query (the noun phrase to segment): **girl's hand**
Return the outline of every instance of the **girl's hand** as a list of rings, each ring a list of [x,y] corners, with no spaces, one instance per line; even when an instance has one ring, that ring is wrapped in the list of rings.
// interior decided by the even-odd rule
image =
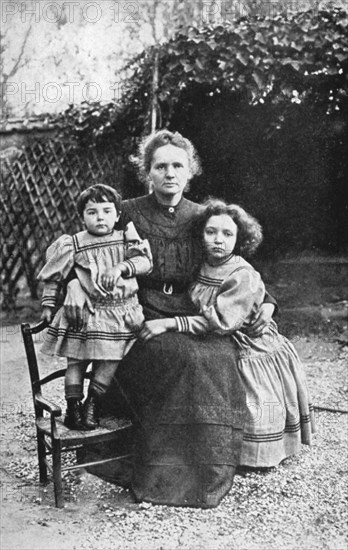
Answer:
[[[158,336],[168,331],[172,331],[177,329],[177,325],[175,319],[167,318],[169,319],[161,319],[146,321],[138,336],[143,342],[146,342],[157,336]]]
[[[252,337],[256,337],[261,335],[265,327],[271,322],[275,307],[273,303],[263,303],[256,314],[254,319],[252,323],[245,332]]]
[[[53,316],[53,309],[47,306],[43,306],[41,316],[41,320],[45,321],[49,324],[51,323]]]
[[[112,291],[115,287],[119,278],[122,274],[122,272],[120,268],[116,266],[112,268],[101,274],[100,279],[101,286],[107,291]]]
[[[74,279],[67,284],[67,294],[64,303],[64,311],[70,326],[76,331],[82,331],[87,325],[89,314],[94,314],[94,310],[91,302],[87,294],[85,293],[77,279]]]

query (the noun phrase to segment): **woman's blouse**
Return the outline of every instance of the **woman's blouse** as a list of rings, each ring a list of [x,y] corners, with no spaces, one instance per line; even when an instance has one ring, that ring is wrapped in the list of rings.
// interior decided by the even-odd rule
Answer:
[[[59,238],[47,249],[47,261],[37,278],[44,282],[42,301],[43,306],[55,307],[61,286],[73,267],[82,287],[92,299],[97,300],[109,299],[120,300],[133,296],[139,290],[135,275],[144,275],[150,272],[152,268],[152,257],[148,241],[141,239],[132,222],[126,225],[124,230],[115,229],[112,233],[102,236],[91,235],[88,231],[82,231],[72,236],[68,235],[63,235]],[[120,277],[113,291],[107,291],[100,285],[99,276],[108,270],[120,264],[127,267],[127,274]]]
[[[138,279],[140,288],[139,297],[148,317],[165,317],[177,314],[193,314],[194,310],[186,291],[189,284],[193,282],[202,260],[202,254],[200,240],[195,239],[192,231],[193,225],[203,207],[184,198],[174,207],[163,206],[157,202],[154,194],[123,201],[123,213],[124,223],[132,220],[141,237],[149,241],[153,257],[153,270],[146,280]],[[179,284],[183,287],[179,293],[166,294],[162,289],[165,282],[168,288]],[[150,288],[152,283],[157,283],[158,288]]]
[[[217,265],[203,264],[197,279],[190,288],[189,293],[199,315],[193,316],[176,316],[178,331],[191,333],[197,335],[212,331],[222,334],[230,334],[249,325],[260,306],[264,302],[265,294],[265,288],[260,275],[252,266],[241,257],[236,255],[231,255],[228,259]]]

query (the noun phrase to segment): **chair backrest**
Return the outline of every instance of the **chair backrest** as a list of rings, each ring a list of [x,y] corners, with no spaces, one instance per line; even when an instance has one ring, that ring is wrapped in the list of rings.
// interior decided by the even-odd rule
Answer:
[[[36,416],[40,416],[40,413],[36,405],[35,396],[39,393],[41,393],[42,386],[58,378],[65,376],[66,369],[57,370],[50,374],[42,378],[40,378],[39,364],[38,364],[36,352],[33,339],[33,335],[37,334],[43,331],[48,325],[47,321],[42,321],[31,327],[29,323],[21,323],[21,329],[28,365],[33,399]],[[84,378],[90,379],[91,375],[90,372],[85,372]]]
[[[61,377],[65,375],[66,369],[61,369],[40,379],[40,375],[36,352],[33,339],[33,335],[42,332],[48,325],[46,321],[42,321],[36,325],[30,327],[29,323],[21,323],[21,329],[28,365],[30,377],[32,393],[35,410],[37,411],[35,400],[35,395],[41,392],[41,387],[45,384],[53,380]]]

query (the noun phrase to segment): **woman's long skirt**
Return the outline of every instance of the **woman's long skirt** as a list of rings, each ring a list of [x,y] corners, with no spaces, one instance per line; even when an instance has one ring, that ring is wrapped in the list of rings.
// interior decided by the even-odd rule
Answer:
[[[215,507],[231,488],[236,468],[239,462],[243,438],[243,425],[245,414],[245,393],[237,367],[237,354],[232,339],[209,334],[203,338],[177,333],[166,333],[145,344],[137,342],[121,364],[117,374],[116,388],[110,391],[104,404],[105,413],[116,412],[121,400],[126,399],[134,424],[133,459],[131,464],[121,462],[114,466],[98,467],[98,473],[122,485],[130,486],[137,501],[148,501],[153,503],[183,506]]]

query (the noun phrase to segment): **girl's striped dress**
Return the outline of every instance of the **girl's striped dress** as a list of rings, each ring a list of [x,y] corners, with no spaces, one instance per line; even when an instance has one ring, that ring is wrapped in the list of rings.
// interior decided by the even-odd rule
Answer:
[[[279,334],[276,323],[272,321],[259,337],[251,338],[245,331],[264,299],[265,289],[259,273],[240,256],[232,255],[217,265],[203,264],[199,276],[190,289],[190,295],[199,312],[198,316],[188,317],[176,317],[179,331],[200,335],[212,331],[228,335],[234,340],[239,350],[238,368],[246,391],[246,407],[243,442],[240,464],[253,467],[269,467],[277,465],[285,458],[298,452],[302,443],[310,445],[314,426],[313,408],[310,403],[303,366],[293,345],[283,336]]]
[[[135,276],[148,274],[152,268],[152,257],[147,240],[141,240],[131,221],[124,230],[114,230],[110,235],[98,236],[82,231],[72,236],[64,234],[48,248],[46,264],[37,277],[44,283],[42,304],[52,307],[56,306],[60,288],[73,268],[82,287],[91,299],[95,311],[95,315],[89,314],[87,326],[83,331],[75,331],[70,328],[63,307],[58,310],[47,332],[41,352],[79,359],[102,360],[121,360],[136,341],[137,332],[144,321],[142,309],[137,296],[138,286]],[[112,292],[105,291],[100,282],[100,274],[120,263],[127,265],[128,276],[121,276]]]

